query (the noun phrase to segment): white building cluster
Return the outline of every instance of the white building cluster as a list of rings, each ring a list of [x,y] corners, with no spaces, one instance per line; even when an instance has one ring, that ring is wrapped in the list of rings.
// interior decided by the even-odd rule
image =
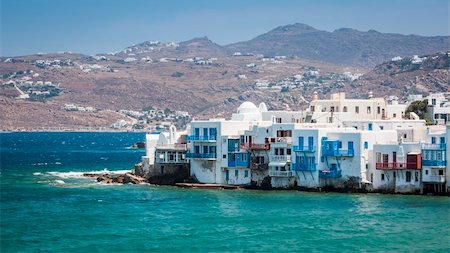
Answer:
[[[330,99],[320,100],[316,93],[307,111],[269,111],[264,103],[257,106],[250,102],[243,103],[232,116],[230,120],[221,119],[199,120],[192,121],[184,133],[170,133],[170,141],[148,141],[154,137],[165,139],[165,135],[147,135],[147,155],[143,158],[144,170],[148,170],[154,163],[158,143],[165,146],[163,153],[158,153],[158,160],[170,161],[164,154],[173,154],[181,160],[189,162],[190,176],[201,183],[243,185],[258,187],[316,189],[361,189],[370,191],[406,193],[444,193],[449,191],[450,175],[447,162],[448,155],[446,151],[450,133],[450,127],[436,125],[428,126],[412,112],[407,120],[405,113],[407,105],[398,103],[395,97],[389,99],[375,98],[370,93],[368,99],[347,99],[344,93],[331,94]],[[186,144],[185,150],[180,150],[178,144]],[[173,150],[167,149],[167,144],[173,145]]]

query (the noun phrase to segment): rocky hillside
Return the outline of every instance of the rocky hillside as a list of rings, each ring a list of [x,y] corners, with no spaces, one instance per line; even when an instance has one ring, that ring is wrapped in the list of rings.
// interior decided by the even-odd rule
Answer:
[[[426,94],[436,92],[450,92],[450,52],[442,52],[435,54],[402,58],[397,56],[391,60],[377,66],[371,71],[364,75],[357,81],[363,89],[370,89],[377,92],[405,97],[410,94]]]
[[[337,64],[357,66],[367,66],[372,67],[396,56],[410,56],[416,54],[421,55],[434,53],[440,51],[446,51],[450,49],[450,43],[449,36],[441,36],[427,37],[415,35],[408,35],[381,33],[373,30],[365,32],[347,28],[343,28],[330,32],[318,30],[310,26],[298,23],[293,25],[281,26],[276,28],[251,40],[237,43],[226,46],[229,53],[238,51],[243,52],[257,53],[270,56],[279,55],[295,55],[303,58]]]
[[[396,51],[394,56],[372,68],[352,65],[359,54],[346,55],[336,49],[346,45],[346,52],[362,51],[360,44],[352,44],[343,37],[336,37],[331,49],[326,48],[321,40],[313,40],[317,45],[310,47],[326,49],[330,55],[324,55],[321,50],[301,49],[304,58],[277,51],[276,56],[253,54],[251,48],[240,50],[241,54],[234,54],[233,45],[223,47],[204,37],[178,43],[150,41],[128,47],[118,52],[91,56],[69,53],[47,54],[0,58],[0,129],[35,129],[45,127],[67,127],[72,128],[107,127],[122,119],[135,124],[142,118],[141,113],[146,108],[158,108],[162,111],[172,111],[187,112],[195,118],[216,117],[227,117],[244,101],[265,102],[270,109],[300,109],[306,107],[315,90],[324,98],[333,92],[340,91],[347,92],[349,97],[364,97],[370,89],[377,96],[396,95],[403,99],[410,94],[426,94],[430,92],[449,91],[449,53],[420,54],[422,39],[435,41],[424,47],[430,49],[437,38],[418,37],[417,47],[405,45],[404,53],[418,49],[406,57]],[[317,38],[316,34],[356,33],[364,37],[372,33],[378,36],[409,37],[401,35],[381,35],[373,31],[367,33],[344,29],[331,33],[320,31],[308,26],[298,24],[280,28],[261,36],[268,44],[267,50],[278,48],[302,48],[288,39],[283,42],[270,41],[271,35],[280,38],[287,34],[292,38]],[[389,55],[387,47],[379,47],[375,40],[372,56],[377,55],[379,61]],[[310,60],[314,55],[331,59],[333,54],[341,54],[342,59],[335,64],[329,62]],[[395,48],[400,47],[394,43],[390,47]],[[253,49],[264,48],[261,44]],[[444,41],[449,37],[438,37]]]

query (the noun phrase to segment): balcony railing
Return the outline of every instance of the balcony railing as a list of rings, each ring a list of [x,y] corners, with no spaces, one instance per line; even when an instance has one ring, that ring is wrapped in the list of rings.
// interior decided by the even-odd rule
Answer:
[[[354,155],[354,149],[345,150],[337,149],[323,149],[322,151],[322,155],[325,156],[338,156],[353,157]]]
[[[248,167],[249,165],[249,161],[228,161],[228,167]]]
[[[252,163],[250,167],[253,170],[259,170],[263,171],[264,170],[268,170],[268,164],[266,163]]]
[[[399,163],[395,162],[397,163],[376,163],[376,169],[383,170],[387,170],[392,169],[396,170],[397,169],[410,169],[419,170],[421,169],[418,163]]]
[[[316,149],[315,146],[299,146],[295,145],[294,147],[293,145],[293,151],[296,152],[315,152]]]
[[[184,159],[179,159],[178,161],[174,159],[172,160],[168,160],[166,161],[165,159],[157,158],[155,160],[156,163],[173,164],[177,164],[188,163],[188,160]]]
[[[445,167],[446,165],[446,160],[424,160],[423,158],[422,162],[422,166],[428,166]]]
[[[444,143],[436,144],[422,143],[421,145],[421,149],[424,150],[446,150],[446,144]]]
[[[249,143],[242,143],[241,146],[242,149],[253,150],[269,150],[270,148],[270,144],[265,144]]]
[[[444,175],[427,175],[429,176],[424,175],[422,179],[423,182],[441,183],[443,183],[447,180],[446,179]]]
[[[186,158],[197,159],[216,159],[216,153],[186,153]]]
[[[319,177],[322,178],[338,178],[342,177],[342,173],[341,170],[320,170],[319,173]]]
[[[158,146],[155,148],[158,150],[173,150],[182,151],[187,150],[187,144],[175,143],[177,144],[173,144]]]
[[[287,144],[291,144],[292,142],[292,137],[271,137],[273,138],[268,138],[269,143],[274,143]]]
[[[217,136],[215,135],[207,135],[209,136],[202,135],[204,136],[200,135],[189,135],[188,137],[187,135],[187,140],[190,141],[215,141],[217,140]]]
[[[291,171],[275,171],[269,170],[269,176],[272,177],[293,177],[293,172]]]
[[[269,158],[271,162],[291,162],[291,156],[289,155],[270,155],[270,157]]]
[[[317,164],[313,163],[295,163],[293,167],[293,170],[298,171],[315,171],[316,169]]]

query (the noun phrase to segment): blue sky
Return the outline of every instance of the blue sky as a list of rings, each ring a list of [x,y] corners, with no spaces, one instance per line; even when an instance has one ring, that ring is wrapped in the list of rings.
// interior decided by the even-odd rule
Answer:
[[[207,36],[215,42],[222,45],[238,41],[249,40],[278,26],[295,23],[306,23],[318,29],[330,31],[343,27],[353,28],[365,31],[372,29],[382,32],[427,35],[449,35],[449,4],[449,0],[289,0],[176,0],[148,1],[142,0],[0,0],[1,18],[1,33],[0,56],[24,55],[40,52],[48,52],[69,51],[89,54],[113,52],[147,40],[174,41],[178,42],[196,37]]]

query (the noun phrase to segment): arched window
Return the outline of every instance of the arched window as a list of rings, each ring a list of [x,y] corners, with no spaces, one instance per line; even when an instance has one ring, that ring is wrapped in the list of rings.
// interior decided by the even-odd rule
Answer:
[[[347,107],[345,105],[343,108],[343,112],[347,112]]]

